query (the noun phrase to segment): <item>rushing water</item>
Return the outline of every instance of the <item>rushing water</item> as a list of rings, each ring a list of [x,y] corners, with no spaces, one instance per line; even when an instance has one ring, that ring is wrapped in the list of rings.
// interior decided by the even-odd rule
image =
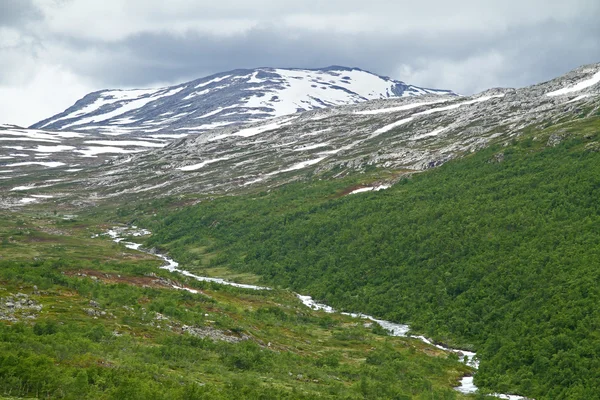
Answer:
[[[161,268],[172,272],[176,272],[199,281],[211,282],[241,288],[255,290],[271,290],[271,288],[262,286],[235,283],[223,279],[199,276],[179,268],[179,263],[165,255],[154,252],[147,251],[141,248],[141,244],[126,241],[120,236],[132,236],[136,237],[150,235],[150,231],[134,227],[128,228],[115,227],[105,233],[112,238],[114,242],[124,244],[127,248],[155,255],[166,262]],[[375,318],[366,314],[341,312],[341,314],[364,319],[375,322],[390,332],[391,336],[414,338],[444,351],[457,354],[462,362],[476,369],[480,366],[476,353],[464,350],[448,348],[434,343],[429,339],[423,336],[413,336],[408,334],[410,329],[409,325],[395,323]],[[323,311],[327,313],[337,313],[335,309],[328,305],[316,302],[311,296],[296,294],[302,303],[311,309]],[[473,382],[473,376],[464,376],[460,382],[460,386],[454,388],[458,391],[465,394],[476,393],[478,389]],[[511,400],[527,400],[519,395],[496,394],[491,395],[500,399]],[[175,289],[198,293],[198,290],[172,285]]]

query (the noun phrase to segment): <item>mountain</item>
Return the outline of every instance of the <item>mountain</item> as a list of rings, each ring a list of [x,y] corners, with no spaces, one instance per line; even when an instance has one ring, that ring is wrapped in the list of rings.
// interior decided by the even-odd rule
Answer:
[[[32,125],[36,129],[91,131],[112,135],[132,134],[136,132],[194,134],[224,126],[262,120],[314,109],[356,103],[376,99],[419,96],[426,94],[454,95],[452,91],[421,88],[355,68],[334,66],[322,69],[293,69],[271,68],[243,69],[221,73],[174,86],[157,89],[105,90],[89,94],[61,113]]]
[[[492,89],[470,97],[459,97],[451,95],[426,95],[368,101],[357,104],[309,111],[248,125],[218,128],[200,135],[186,136],[168,144],[162,135],[150,132],[145,137],[91,139],[63,138],[46,161],[62,162],[60,166],[51,169],[43,166],[45,174],[61,181],[67,192],[60,192],[63,199],[73,195],[80,201],[94,201],[117,196],[149,197],[172,194],[240,192],[256,187],[267,187],[305,178],[308,174],[340,176],[372,168],[413,173],[425,170],[495,143],[506,143],[530,130],[588,116],[600,101],[600,64],[583,67],[550,81],[521,89]],[[12,190],[4,199],[6,205],[19,204],[23,195],[40,194],[32,191],[55,191],[55,187],[40,182],[36,174],[15,163],[7,160],[0,169],[6,170],[2,183],[11,188],[28,188],[27,194]],[[118,158],[112,153],[105,158],[84,157],[87,146],[101,146],[128,154]],[[80,167],[84,160],[100,167],[69,172]],[[31,149],[23,147],[20,153]]]
[[[492,89],[467,98],[439,94],[374,100],[287,115],[243,126],[227,126],[170,141],[152,131],[112,138],[93,129],[77,131],[2,127],[0,148],[9,153],[0,165],[0,215],[0,277],[3,289],[0,307],[0,397],[137,398],[432,398],[463,399],[476,398],[595,399],[600,391],[600,230],[600,64],[586,66],[547,82],[520,89]],[[409,325],[415,338],[383,337],[387,331],[356,313]],[[194,274],[275,288],[255,293],[192,279]],[[87,148],[133,150],[161,141],[159,148],[113,157],[120,152],[83,155]],[[326,305],[310,310],[299,301],[307,295]],[[154,254],[169,262],[168,272]],[[469,351],[456,353],[443,350],[450,347]],[[467,354],[469,365],[458,363]]]

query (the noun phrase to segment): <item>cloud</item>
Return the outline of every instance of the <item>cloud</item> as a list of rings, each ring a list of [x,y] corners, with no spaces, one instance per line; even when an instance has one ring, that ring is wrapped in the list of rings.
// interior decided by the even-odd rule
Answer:
[[[301,2],[281,0],[222,0],[218,2],[183,0],[105,0],[101,2],[81,0],[42,0],[26,1],[6,0],[1,7],[11,4],[11,27],[2,28],[2,20],[8,20],[0,8],[0,100],[6,103],[5,96],[15,96],[10,114],[0,107],[0,122],[31,123],[63,110],[88,91],[111,87],[143,87],[181,82],[232,69],[265,66],[296,67],[321,67],[334,64],[359,67],[421,86],[452,89],[468,95],[493,86],[523,86],[552,78],[580,65],[600,61],[600,26],[597,22],[600,11],[600,3],[595,0],[573,0],[568,2],[552,0],[457,1],[423,0],[417,3],[410,1],[306,0]],[[49,97],[52,92],[55,100],[47,103],[34,100]],[[69,83],[68,90],[60,86]]]
[[[32,0],[3,0],[0,3],[0,27],[7,26],[19,26],[25,21],[27,21],[41,18],[42,16],[41,10],[34,4]]]

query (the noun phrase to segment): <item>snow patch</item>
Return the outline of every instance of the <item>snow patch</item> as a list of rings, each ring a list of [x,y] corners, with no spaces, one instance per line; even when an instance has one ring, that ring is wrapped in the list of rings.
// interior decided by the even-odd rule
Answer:
[[[576,102],[584,99],[591,96],[588,94],[584,94],[579,96],[567,102],[567,104],[570,103]]]
[[[125,146],[148,147],[163,147],[167,145],[164,143],[160,143],[144,141],[128,140],[113,140],[115,141],[107,140],[90,140],[84,142],[87,144],[94,144],[110,146]]]
[[[404,119],[403,119],[393,123],[385,126],[375,131],[371,136],[371,138],[387,132],[399,126],[406,124],[410,122],[414,119],[413,117],[409,117]]]
[[[95,157],[100,154],[123,154],[136,153],[146,151],[144,150],[129,150],[118,147],[108,146],[89,146],[84,149],[75,150],[74,152],[82,154],[81,158],[82,157]]]
[[[429,137],[434,137],[438,135],[448,129],[447,127],[441,127],[443,128],[439,128],[431,132],[415,136],[410,138],[410,140],[418,140]]]
[[[385,113],[389,113],[408,110],[416,108],[423,106],[441,103],[450,101],[452,99],[444,99],[430,102],[416,103],[408,104],[400,106],[388,108],[371,110],[361,111],[355,111],[354,114],[361,115],[375,115]]]
[[[439,112],[447,111],[456,109],[463,106],[468,105],[484,102],[493,98],[501,98],[505,96],[505,94],[498,94],[500,95],[487,96],[483,96],[475,99],[444,107],[435,108],[414,114],[414,116],[418,116],[427,115]]]
[[[67,164],[60,162],[39,162],[35,161],[37,162],[25,162],[15,163],[7,165],[8,167],[19,166],[38,165],[53,168],[65,165]]]
[[[600,82],[600,71],[598,71],[590,78],[586,80],[582,81],[571,87],[565,88],[560,89],[546,94],[546,96],[553,97],[567,94],[583,90],[596,84]]]
[[[277,172],[268,174],[269,175],[280,173],[288,172],[305,168],[309,166],[314,165],[320,162],[326,158],[327,157],[321,157],[319,158],[301,162],[294,165],[286,169],[278,171]]]
[[[219,82],[228,78],[232,76],[230,75],[225,75],[227,76],[218,77],[203,83],[201,83],[195,86],[195,90],[196,89],[215,83]]]
[[[387,185],[378,185],[380,186],[370,187],[365,187],[357,189],[349,193],[349,195],[354,194],[367,192],[374,191],[378,191],[387,189],[391,186]]]
[[[34,186],[36,185],[26,185],[24,186],[18,186],[11,189],[11,191],[25,191],[37,188]]]
[[[227,157],[222,157],[224,158],[219,158],[211,160],[207,160],[197,164],[181,167],[176,169],[183,171],[195,171],[202,168],[207,165],[213,163],[220,161],[226,160],[230,159]]]
[[[32,197],[30,198],[23,198],[19,200],[21,202],[19,203],[28,204],[34,203],[38,201],[38,199]]]

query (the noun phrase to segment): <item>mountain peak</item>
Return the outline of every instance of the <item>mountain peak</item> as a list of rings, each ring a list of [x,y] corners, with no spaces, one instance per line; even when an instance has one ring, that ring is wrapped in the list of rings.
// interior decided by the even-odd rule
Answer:
[[[219,127],[263,120],[304,111],[332,106],[353,104],[368,100],[415,96],[427,94],[455,94],[451,91],[422,88],[360,69],[333,65],[321,69],[278,68],[266,67],[251,69],[239,69],[220,73],[169,87],[154,89],[104,90],[88,94],[64,112],[34,124],[31,128],[82,130],[114,135],[138,132],[198,134]]]

